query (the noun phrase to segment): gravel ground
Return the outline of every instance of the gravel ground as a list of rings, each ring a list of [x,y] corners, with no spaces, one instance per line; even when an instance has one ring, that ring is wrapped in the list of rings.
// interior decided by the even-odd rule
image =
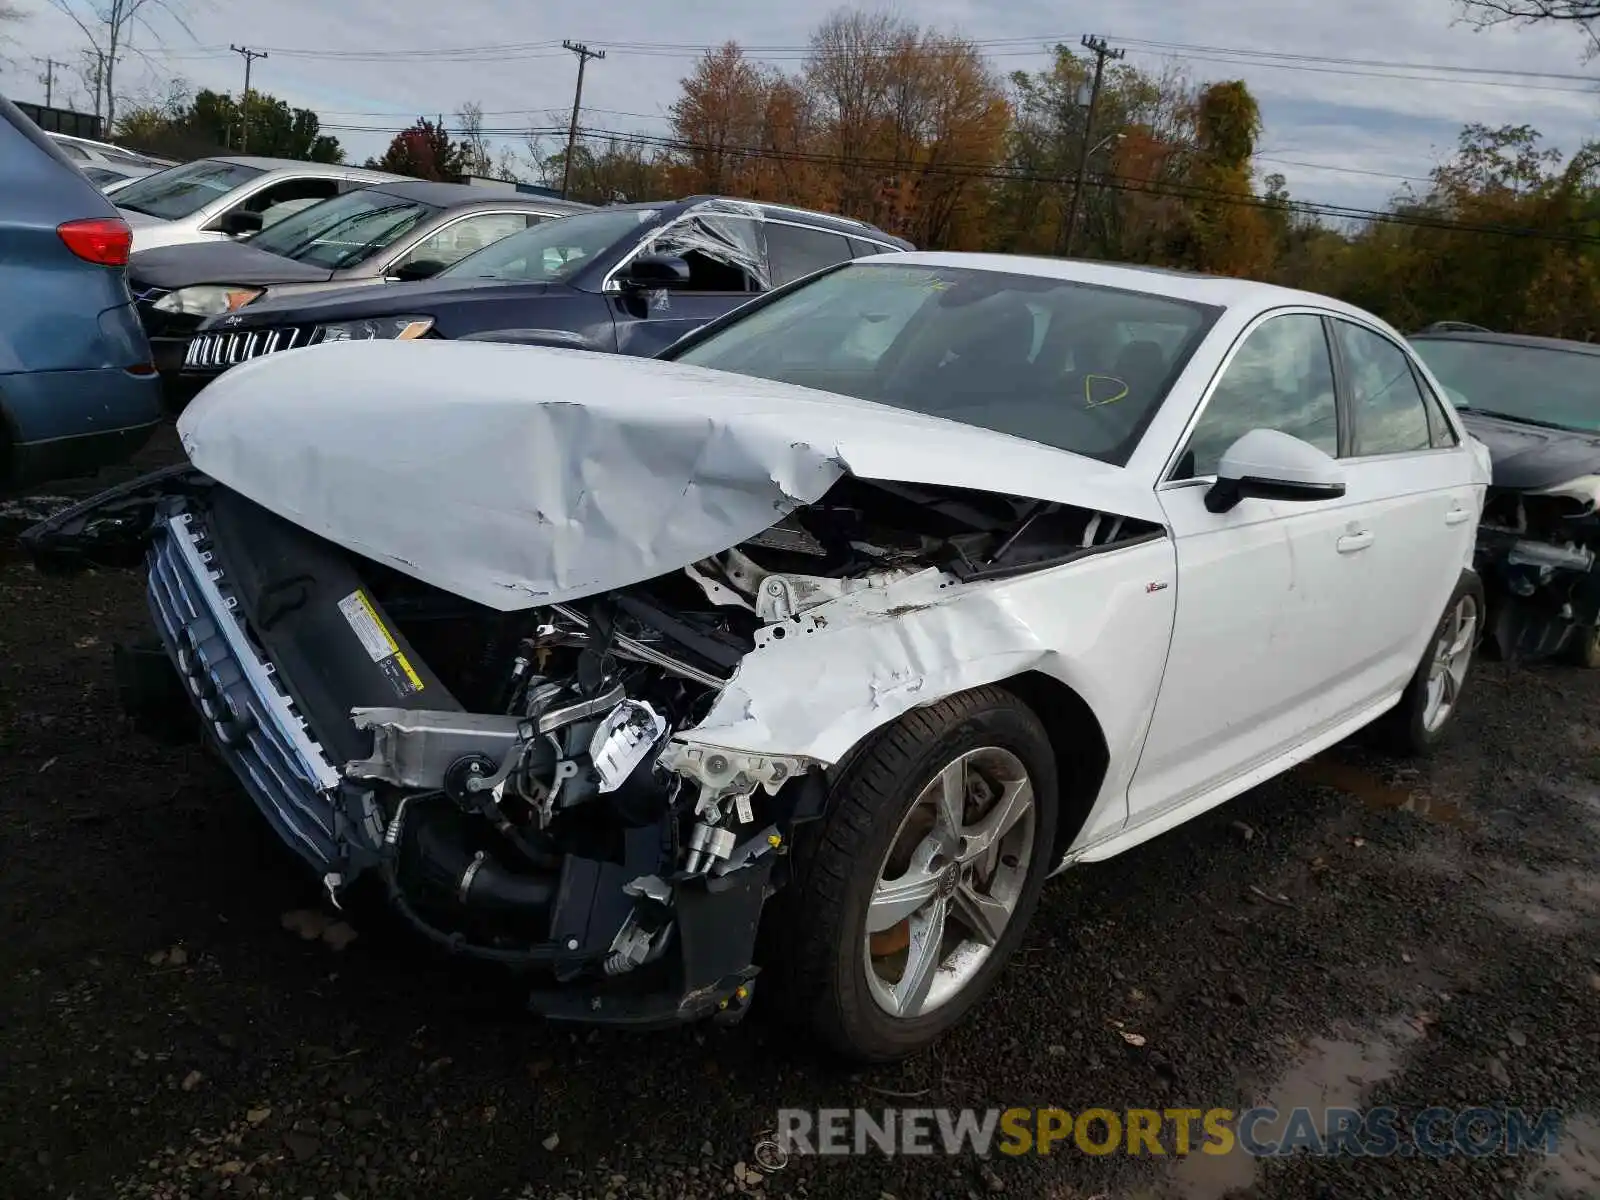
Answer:
[[[977,1017],[928,1056],[898,1067],[851,1074],[760,1013],[733,1029],[698,1027],[658,1035],[573,1031],[527,1019],[504,980],[421,957],[381,928],[354,929],[329,912],[223,771],[201,751],[164,748],[127,732],[115,708],[107,646],[144,630],[141,582],[118,572],[44,581],[10,550],[24,505],[0,510],[0,1197],[702,1197],[713,1196],[1162,1198],[1597,1196],[1600,1180],[1600,673],[1478,664],[1450,750],[1418,770],[1342,748],[1112,862],[1076,870],[1049,886],[1026,947]],[[1405,1119],[1434,1104],[1558,1107],[1568,1120],[1555,1158],[1196,1159],[1108,1156],[795,1158],[773,1175],[754,1171],[754,1147],[780,1107],[1242,1107],[1257,1102],[1395,1106]],[[140,466],[172,456],[170,435],[141,455]]]

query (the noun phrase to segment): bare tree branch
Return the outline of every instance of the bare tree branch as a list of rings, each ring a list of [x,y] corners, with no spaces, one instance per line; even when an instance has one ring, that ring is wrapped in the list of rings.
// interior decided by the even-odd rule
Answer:
[[[177,0],[49,0],[50,5],[75,23],[87,42],[96,94],[96,112],[100,114],[102,98],[107,133],[114,131],[117,103],[115,77],[118,64],[127,54],[133,54],[154,66],[144,52],[131,45],[134,29],[143,29],[159,46],[163,34],[149,21],[158,11],[193,40],[193,33]]]
[[[1600,0],[1459,0],[1463,16],[1479,29],[1504,24],[1528,25],[1549,22],[1577,26],[1589,43],[1587,57],[1594,58],[1600,51]]]

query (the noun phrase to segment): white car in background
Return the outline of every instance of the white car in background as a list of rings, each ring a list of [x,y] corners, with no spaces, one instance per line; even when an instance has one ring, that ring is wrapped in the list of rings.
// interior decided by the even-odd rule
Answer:
[[[82,169],[91,166],[133,171],[149,171],[158,170],[175,165],[172,161],[137,152],[109,143],[48,131],[45,135],[70,159]]]
[[[400,180],[402,176],[350,166],[269,158],[224,156],[198,160],[175,166],[119,187],[114,194],[117,207],[133,229],[134,251],[249,235],[315,203],[376,182]]]
[[[114,558],[148,539],[157,678],[147,704],[198,710],[205,732],[279,834],[337,896],[361,877],[379,882],[399,920],[455,954],[544,970],[532,1007],[568,1019],[643,1025],[742,1012],[758,979],[827,1043],[859,1059],[892,1059],[926,1046],[982,997],[1020,941],[1049,874],[1121,853],[1218,805],[1374,722],[1397,751],[1428,751],[1455,716],[1483,619],[1483,590],[1471,567],[1489,460],[1401,336],[1368,313],[1325,297],[1235,280],[1071,261],[911,252],[828,267],[693,332],[656,359],[461,341],[347,341],[253,359],[214,381],[178,422],[191,464],[69,509],[24,536],[38,562]]]

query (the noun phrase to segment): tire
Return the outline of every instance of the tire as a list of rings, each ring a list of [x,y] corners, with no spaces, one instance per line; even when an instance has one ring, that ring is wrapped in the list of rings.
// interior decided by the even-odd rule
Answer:
[[[826,815],[796,843],[793,885],[776,896],[772,936],[780,1002],[789,1018],[807,1025],[834,1051],[857,1061],[880,1062],[902,1058],[922,1050],[962,1019],[990,987],[1021,940],[1051,869],[1057,819],[1057,768],[1045,730],[1032,710],[1008,691],[985,686],[908,713],[852,752],[831,788]],[[869,904],[887,868],[898,885],[914,878],[935,893],[910,915],[868,937]],[[954,968],[915,976],[936,981],[919,1004],[910,969],[921,936],[925,945],[935,903],[944,915],[950,936],[935,961]],[[961,851],[943,854],[953,844],[929,790],[959,765],[963,800]],[[1031,809],[990,783],[1016,778],[1020,770],[1032,787]],[[973,895],[988,895],[988,945],[975,938]],[[904,895],[893,909],[882,894],[874,922],[915,902]],[[987,816],[1000,836],[978,855]],[[1003,924],[993,901],[1011,905]],[[890,1011],[897,988],[906,1009]],[[1003,808],[1015,823],[997,818]],[[903,876],[897,866],[909,857]]]
[[[1418,667],[1396,707],[1379,719],[1373,727],[1380,747],[1400,757],[1421,757],[1429,754],[1444,740],[1454,723],[1474,655],[1485,630],[1486,601],[1482,584],[1475,572],[1464,572],[1449,600]],[[1446,688],[1448,707],[1441,713],[1435,708],[1431,680],[1442,650],[1465,640],[1452,664],[1460,669],[1439,676],[1443,688],[1445,678],[1455,681]],[[1456,624],[1458,617],[1464,622],[1470,621],[1471,628]]]

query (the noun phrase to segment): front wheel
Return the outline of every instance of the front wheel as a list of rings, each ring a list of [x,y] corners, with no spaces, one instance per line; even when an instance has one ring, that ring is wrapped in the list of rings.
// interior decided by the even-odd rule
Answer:
[[[871,741],[841,773],[822,826],[798,852],[795,887],[784,895],[776,942],[784,1003],[834,1049],[859,1060],[886,1061],[918,1052],[960,1020],[988,990],[1021,939],[1051,867],[1057,817],[1056,766],[1043,725],[1023,701],[1000,689],[985,686],[908,714]]]
[[[1421,756],[1430,753],[1443,738],[1455,717],[1474,654],[1482,634],[1486,609],[1483,587],[1476,573],[1464,573],[1449,601],[1422,660],[1396,707],[1379,720],[1376,730],[1385,749],[1404,756]]]

